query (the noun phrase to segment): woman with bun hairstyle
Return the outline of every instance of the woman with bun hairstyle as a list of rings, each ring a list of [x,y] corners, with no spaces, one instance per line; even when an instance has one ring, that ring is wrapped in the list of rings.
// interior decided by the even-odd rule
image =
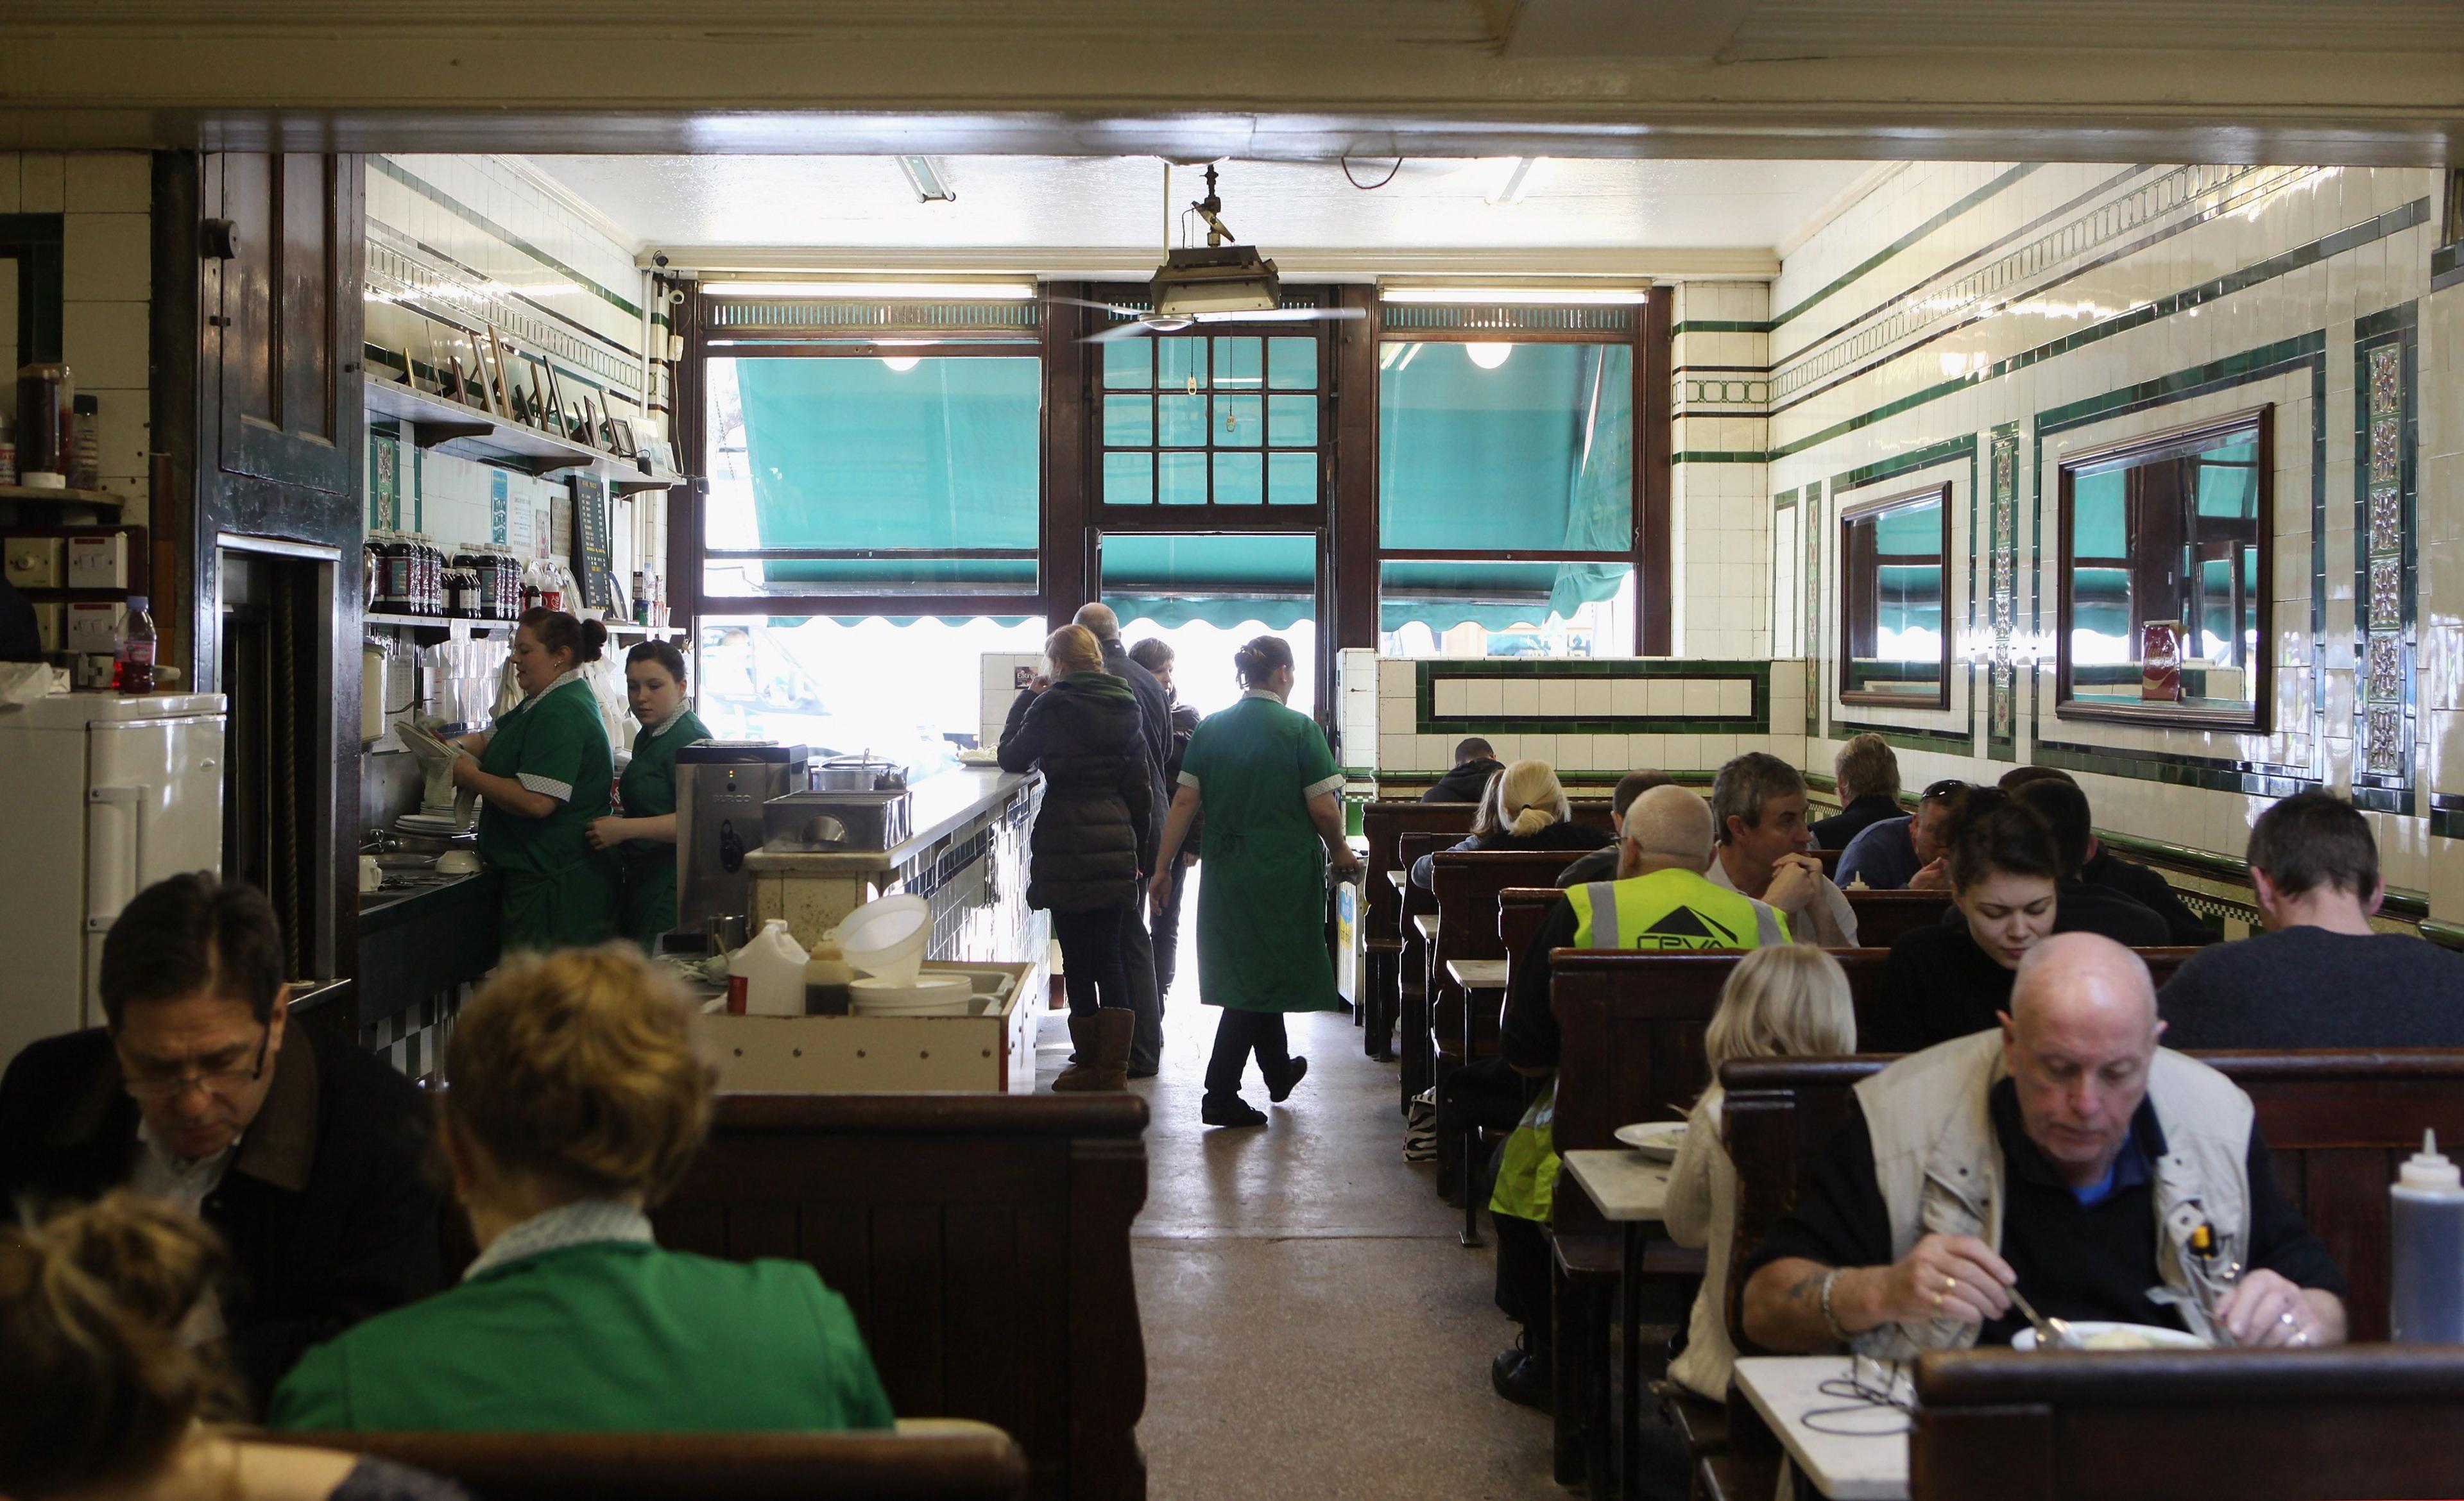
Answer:
[[[591,690],[581,676],[581,667],[601,657],[607,631],[597,620],[583,622],[563,611],[536,607],[520,616],[511,651],[516,680],[525,696],[489,730],[457,742],[469,754],[454,761],[452,779],[484,801],[477,835],[479,853],[502,874],[504,899],[499,942],[504,953],[595,944],[615,933],[616,894],[611,861],[592,846],[590,826],[610,811],[612,751]]]
[[[1478,806],[1470,836],[1448,848],[1452,850],[1566,850],[1571,856],[1601,849],[1617,842],[1616,833],[1573,821],[1571,804],[1551,765],[1544,761],[1523,759],[1505,767],[1493,777]],[[1426,853],[1414,862],[1409,876],[1412,884],[1424,890],[1433,889],[1434,856]]]
[[[633,743],[631,758],[617,784],[623,813],[602,817],[587,826],[591,848],[613,852],[620,875],[619,932],[654,955],[661,937],[676,928],[678,912],[675,762],[678,749],[710,738],[710,732],[691,709],[686,694],[686,666],[680,650],[666,640],[649,640],[633,646],[626,656],[627,703],[642,726]]]
[[[1247,1059],[1254,1053],[1273,1102],[1283,1102],[1307,1071],[1307,1059],[1288,1052],[1285,1014],[1341,1008],[1324,933],[1327,859],[1341,876],[1357,872],[1360,864],[1348,844],[1339,798],[1343,778],[1316,722],[1286,705],[1295,681],[1294,656],[1283,638],[1262,634],[1240,649],[1234,659],[1243,689],[1242,701],[1200,721],[1186,748],[1150,886],[1151,901],[1160,909],[1172,894],[1180,845],[1203,806],[1206,879],[1199,891],[1198,948],[1201,1002],[1224,1008],[1207,1073],[1200,1118],[1210,1126],[1265,1125],[1267,1118],[1239,1095]]]
[[[848,1307],[803,1261],[724,1261],[659,1248],[648,1214],[680,1181],[710,1125],[713,1077],[693,1048],[688,1002],[634,947],[616,943],[515,960],[461,1012],[445,1056],[448,1088],[439,1094],[439,1146],[481,1252],[455,1289],[366,1320],[308,1353],[273,1395],[268,1425],[296,1430],[562,1432],[817,1431],[891,1426],[892,1414]]]
[[[234,1419],[231,1380],[193,1348],[197,1313],[227,1266],[221,1244],[202,1222],[161,1202],[121,1190],[27,1230],[0,1226],[0,1494],[16,1501],[468,1501],[461,1488],[424,1472],[340,1451],[244,1440],[206,1424]]]

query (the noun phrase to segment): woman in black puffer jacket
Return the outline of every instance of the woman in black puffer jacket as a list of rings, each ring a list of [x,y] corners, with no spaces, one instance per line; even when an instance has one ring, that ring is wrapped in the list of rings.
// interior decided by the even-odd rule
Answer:
[[[1049,683],[1021,693],[1009,713],[997,754],[1001,768],[1014,772],[1040,769],[1045,778],[1043,799],[1030,837],[1029,905],[1050,911],[1055,937],[1061,947],[1077,1061],[1053,1083],[1055,1091],[1123,1090],[1135,1022],[1125,982],[1122,927],[1132,918],[1142,882],[1141,858],[1151,839],[1151,784],[1137,701],[1128,683],[1104,672],[1100,646],[1089,630],[1072,624],[1054,632],[1045,643]]]

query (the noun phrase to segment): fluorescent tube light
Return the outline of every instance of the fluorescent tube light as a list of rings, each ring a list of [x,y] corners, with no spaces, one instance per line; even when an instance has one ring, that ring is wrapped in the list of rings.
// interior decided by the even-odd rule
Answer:
[[[1628,288],[1569,287],[1407,286],[1380,288],[1380,299],[1392,303],[1463,305],[1633,305],[1648,300],[1647,290]]]
[[[942,166],[933,158],[922,156],[900,156],[895,159],[901,171],[922,203],[957,201],[955,190],[949,187],[942,173]]]
[[[1032,300],[1038,294],[1032,282],[950,281],[946,282],[704,280],[700,285],[704,296],[724,298],[805,298],[923,301],[980,300]]]

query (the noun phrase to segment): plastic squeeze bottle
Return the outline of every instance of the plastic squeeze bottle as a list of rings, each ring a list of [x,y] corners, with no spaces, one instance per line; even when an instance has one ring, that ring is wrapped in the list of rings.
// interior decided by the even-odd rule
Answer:
[[[2433,1131],[2426,1131],[2422,1151],[2406,1161],[2390,1190],[2391,1337],[2395,1342],[2446,1343],[2464,1341],[2464,1181],[2455,1163],[2437,1151]]]

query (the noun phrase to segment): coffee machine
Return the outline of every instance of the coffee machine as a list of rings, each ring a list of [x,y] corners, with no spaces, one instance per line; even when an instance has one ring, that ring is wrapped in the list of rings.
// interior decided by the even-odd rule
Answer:
[[[713,918],[741,922],[751,910],[752,872],[744,868],[743,857],[763,845],[763,804],[788,793],[808,788],[810,753],[805,745],[748,740],[709,740],[680,748],[676,755],[679,882],[678,927],[685,934],[701,934]]]

